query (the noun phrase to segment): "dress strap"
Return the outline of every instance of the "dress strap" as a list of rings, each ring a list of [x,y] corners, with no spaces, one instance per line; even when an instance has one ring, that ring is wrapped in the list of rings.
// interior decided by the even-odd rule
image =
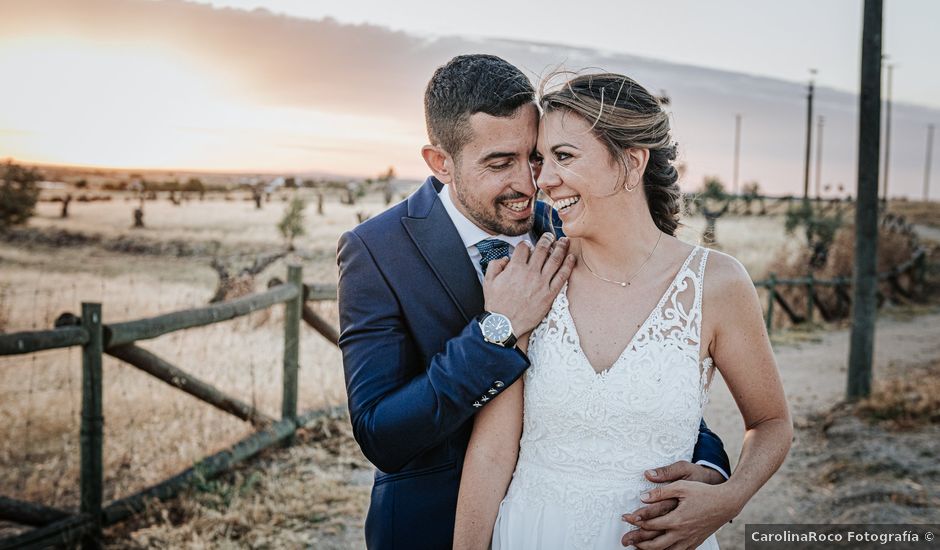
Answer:
[[[696,290],[694,301],[694,311],[701,313],[702,296],[704,292],[704,275],[707,259],[710,249],[705,247],[698,246],[702,251],[701,257],[698,268],[695,272],[696,286],[695,284]]]

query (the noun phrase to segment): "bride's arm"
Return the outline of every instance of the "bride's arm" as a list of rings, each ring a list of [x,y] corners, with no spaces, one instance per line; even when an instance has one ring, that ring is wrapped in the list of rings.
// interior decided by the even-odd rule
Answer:
[[[729,389],[744,420],[745,434],[737,466],[726,485],[738,497],[742,507],[764,484],[782,464],[790,448],[793,435],[793,427],[786,398],[765,324],[757,291],[744,267],[732,257],[716,254],[721,272],[721,299],[711,303],[717,323],[711,349],[714,361]]]
[[[523,377],[520,378],[496,397],[476,415],[472,432],[464,462],[457,506],[454,536],[454,549],[485,549],[489,546],[500,503],[505,494],[517,461],[522,425],[523,403]],[[526,341],[520,341],[520,348],[525,349]]]

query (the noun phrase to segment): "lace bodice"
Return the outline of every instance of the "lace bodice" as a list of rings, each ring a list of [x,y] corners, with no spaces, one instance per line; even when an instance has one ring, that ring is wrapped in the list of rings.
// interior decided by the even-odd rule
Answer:
[[[547,316],[531,335],[529,350],[531,365],[524,376],[524,420],[519,459],[507,497],[531,504],[563,503],[575,521],[570,547],[585,547],[602,523],[633,510],[640,494],[656,485],[644,479],[643,470],[691,458],[707,396],[712,360],[700,361],[703,276],[709,249],[695,246],[658,303],[614,364],[606,371],[596,373],[584,353],[568,307],[567,286],[560,292]]]

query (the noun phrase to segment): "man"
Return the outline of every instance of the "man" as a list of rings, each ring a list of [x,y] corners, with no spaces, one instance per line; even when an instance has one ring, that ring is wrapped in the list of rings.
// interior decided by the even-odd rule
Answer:
[[[537,135],[538,115],[531,83],[518,69],[494,55],[458,56],[436,71],[425,92],[425,112],[430,143],[421,152],[433,175],[411,197],[341,236],[338,249],[341,338],[350,414],[354,434],[366,457],[377,467],[371,505],[366,520],[366,541],[370,548],[451,548],[460,473],[475,413],[522,375],[530,363],[514,345],[516,338],[531,331],[544,317],[575,263],[567,253],[567,239],[552,230],[562,225],[551,208],[537,201],[531,162]],[[720,440],[703,425],[694,456],[727,472],[730,468]],[[719,482],[723,476],[703,466],[677,462],[657,482],[680,478]],[[484,296],[480,282],[490,262],[506,263],[509,254],[515,266],[500,276],[513,278]],[[652,506],[647,517],[662,515],[676,506],[667,502]],[[658,533],[644,532],[647,539]]]

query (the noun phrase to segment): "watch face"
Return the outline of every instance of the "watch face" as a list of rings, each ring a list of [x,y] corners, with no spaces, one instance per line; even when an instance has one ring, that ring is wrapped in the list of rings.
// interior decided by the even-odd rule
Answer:
[[[511,324],[505,316],[498,314],[490,314],[483,322],[482,329],[484,337],[488,340],[494,342],[505,342],[512,334],[512,329]]]

